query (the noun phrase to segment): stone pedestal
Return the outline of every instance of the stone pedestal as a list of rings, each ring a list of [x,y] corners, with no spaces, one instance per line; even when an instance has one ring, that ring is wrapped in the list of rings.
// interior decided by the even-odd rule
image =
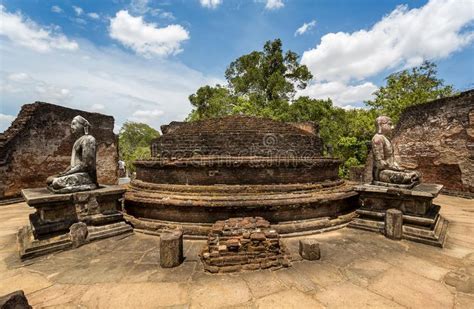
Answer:
[[[359,208],[356,212],[358,216],[348,225],[350,227],[383,233],[389,238],[398,239],[402,238],[435,246],[443,247],[446,237],[449,222],[444,217],[439,214],[440,207],[431,202],[439,193],[443,186],[436,184],[426,184],[422,183],[410,189],[405,189],[367,184],[357,186],[353,189],[359,193]],[[401,218],[399,214],[396,210],[402,213]],[[400,231],[401,224],[401,236],[399,235]]]
[[[401,240],[403,231],[402,227],[403,223],[403,214],[400,210],[396,209],[390,209],[386,211],[385,222],[385,236],[388,238],[395,240]]]
[[[121,211],[121,200],[126,189],[119,186],[102,186],[95,190],[64,194],[56,194],[49,192],[46,188],[26,189],[22,190],[22,194],[29,206],[35,208],[36,212],[30,215],[30,225],[20,229],[18,233],[18,239],[21,259],[27,258],[41,255],[60,250],[76,247],[88,242],[133,231],[132,227],[125,223]]]
[[[164,268],[168,268],[175,267],[181,264],[183,260],[183,232],[179,230],[174,231],[161,234],[160,239],[160,266]]]
[[[312,239],[305,239],[299,241],[299,253],[302,258],[308,260],[319,260],[321,256],[320,251],[319,243],[316,240]]]

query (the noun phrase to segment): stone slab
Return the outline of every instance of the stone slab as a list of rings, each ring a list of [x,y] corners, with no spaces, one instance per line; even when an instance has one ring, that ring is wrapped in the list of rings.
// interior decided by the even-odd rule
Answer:
[[[81,194],[94,194],[97,196],[121,194],[125,193],[126,189],[121,186],[113,186],[101,185],[98,189],[94,190],[71,193],[61,194],[56,194],[49,191],[46,187],[40,188],[36,188],[22,189],[21,191],[22,195],[29,206],[38,205],[47,205],[48,203],[63,202],[72,200],[74,195]]]
[[[360,185],[354,187],[354,190],[359,193],[359,202],[361,210],[378,211],[385,211],[388,209],[393,208],[401,210],[404,215],[409,215],[423,217],[429,217],[433,211],[433,206],[432,201],[439,193],[443,187],[443,185],[422,183],[416,186],[412,189],[393,188],[368,184]]]
[[[44,239],[36,239],[30,226],[25,226],[19,230],[17,236],[20,258],[24,260],[56,252],[70,249],[74,247],[73,239],[71,237],[70,233],[66,233],[49,237]],[[123,221],[101,226],[87,226],[88,231],[85,243],[123,234],[133,232],[133,228]]]
[[[408,225],[402,225],[402,238],[408,240],[425,244],[437,247],[444,247],[446,241],[449,221],[439,214],[433,226],[428,227],[421,225],[417,226],[412,224]],[[347,226],[349,227],[369,231],[380,233],[384,233],[385,229],[385,220],[377,220],[366,218],[356,218]]]
[[[438,196],[442,189],[444,185],[426,183],[422,183],[417,185],[411,189],[397,188],[392,187],[380,186],[369,184],[358,185],[354,187],[354,190],[358,192],[362,192],[385,193],[391,195],[399,195],[403,196],[406,195],[410,196],[429,197],[433,198]]]

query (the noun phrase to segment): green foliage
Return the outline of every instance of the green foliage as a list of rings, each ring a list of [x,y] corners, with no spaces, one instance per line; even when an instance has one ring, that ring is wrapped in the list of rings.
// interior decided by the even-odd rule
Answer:
[[[227,88],[217,85],[216,87],[206,86],[199,88],[196,93],[191,95],[189,99],[194,108],[186,120],[195,120],[234,114],[243,114],[268,117],[279,119],[285,118],[296,91],[295,86],[300,89],[304,89],[312,76],[307,67],[298,63],[298,55],[290,50],[283,54],[281,39],[265,42],[263,51],[254,51],[249,54],[240,57],[231,63],[227,69],[225,74],[228,84]]]
[[[300,90],[305,88],[308,81],[313,78],[307,67],[298,63],[298,55],[291,51],[287,51],[284,55],[282,49],[282,43],[280,39],[272,41],[267,41],[264,46],[263,51],[255,51],[251,53],[240,57],[231,63],[227,69],[225,75],[230,87],[235,95],[247,97],[253,103],[263,108],[271,106],[273,102],[277,102],[281,100],[288,101],[292,99],[295,93],[295,83]]]
[[[386,79],[386,86],[380,87],[375,93],[375,99],[366,102],[367,105],[378,110],[382,114],[389,116],[396,123],[403,110],[407,107],[412,105],[421,104],[431,100],[453,95],[454,91],[452,85],[445,86],[443,80],[436,77],[437,71],[437,67],[435,63],[425,61],[421,66],[391,74]]]
[[[283,53],[281,40],[277,39],[265,43],[262,51],[254,51],[238,58],[230,64],[225,73],[228,85],[225,87],[218,85],[214,87],[206,86],[200,88],[189,99],[194,108],[186,120],[190,121],[233,114],[241,114],[268,117],[279,120],[295,122],[304,121],[313,121],[319,124],[321,136],[326,145],[332,145],[332,155],[340,159],[344,162],[340,169],[341,176],[346,177],[350,167],[365,163],[367,157],[371,139],[375,131],[375,118],[382,114],[390,116],[396,124],[401,113],[406,107],[453,94],[453,87],[444,85],[443,81],[437,78],[436,64],[425,61],[421,66],[389,75],[386,79],[387,84],[376,91],[374,100],[366,102],[370,109],[355,109],[347,110],[334,106],[331,99],[324,100],[314,99],[305,96],[294,99],[296,88],[304,89],[312,77],[307,67],[298,63],[298,55],[291,51]]]
[[[119,155],[122,160],[124,160],[129,171],[133,172],[135,168],[132,163],[137,160],[148,158],[150,157],[150,145],[152,140],[160,136],[159,132],[148,125],[143,123],[131,122],[126,121],[123,125],[119,133]]]
[[[227,115],[232,113],[233,109],[237,102],[237,97],[231,95],[228,89],[219,85],[214,86],[216,87],[204,86],[198,89],[196,93],[189,96],[189,100],[195,109],[193,111],[188,117],[190,121]]]

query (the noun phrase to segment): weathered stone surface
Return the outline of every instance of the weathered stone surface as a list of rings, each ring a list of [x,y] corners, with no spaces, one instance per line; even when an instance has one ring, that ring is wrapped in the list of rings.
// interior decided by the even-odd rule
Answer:
[[[0,308],[5,309],[30,309],[32,308],[29,304],[27,299],[24,294],[23,290],[19,290],[6,295],[0,297]]]
[[[30,224],[20,229],[17,235],[19,246],[20,255],[22,259],[38,256],[79,246],[87,242],[109,237],[124,233],[132,232],[132,227],[124,222],[121,210],[121,200],[125,189],[119,186],[103,186],[98,189],[89,191],[64,194],[54,194],[45,188],[29,189],[22,190],[23,195],[29,206],[35,208],[36,212],[30,215]]]
[[[403,228],[402,230],[403,224],[403,214],[400,210],[396,209],[389,209],[386,211],[385,220],[385,236],[391,239],[396,240],[401,240],[402,238]]]
[[[399,210],[408,215],[408,214],[422,217],[427,215],[432,210],[433,206],[432,200],[438,195],[442,188],[442,185],[422,183],[411,189],[391,188],[384,186],[379,186],[367,184],[355,186],[354,190],[359,193],[359,202],[362,209],[377,211],[386,211],[387,209],[394,208]]]
[[[455,96],[437,100],[420,105],[409,107],[402,113],[392,139],[396,157],[403,168],[415,169],[421,172],[423,182],[435,183],[444,185],[443,192],[461,196],[474,197],[474,90],[470,90]]]
[[[332,287],[315,293],[315,298],[325,305],[328,308],[401,308],[405,308],[397,303],[351,283],[347,282],[343,282]]]
[[[264,297],[260,299],[256,302],[258,308],[264,309],[265,308],[269,309],[280,308],[312,308],[314,309],[325,308],[322,304],[310,296],[299,291],[289,289],[289,290],[278,292]]]
[[[460,292],[474,294],[474,266],[471,273],[464,269],[459,269],[455,271],[450,272],[446,275],[444,279],[445,283],[456,288],[456,290]]]
[[[87,243],[88,230],[86,224],[82,222],[77,222],[79,223],[75,223],[70,227],[69,232],[70,238],[72,242],[73,247],[77,248],[78,247],[86,243]]]
[[[319,260],[321,256],[319,244],[315,239],[303,239],[299,241],[299,253],[301,257],[307,260]]]
[[[396,209],[402,212],[402,238],[413,241],[419,242],[438,247],[443,247],[446,239],[449,222],[440,213],[440,207],[433,204],[433,199],[441,192],[442,185],[422,183],[411,189],[393,188],[385,186],[379,186],[366,184],[357,186],[353,189],[359,193],[359,201],[360,207],[356,212],[358,216],[349,223],[349,227],[357,228],[386,234],[386,219],[392,220],[392,218],[386,218],[386,212],[390,209]],[[389,233],[387,237],[399,237]],[[388,224],[395,224],[391,220]]]
[[[417,308],[421,307],[426,308],[452,308],[454,304],[454,298],[446,286],[439,282],[434,281],[396,267],[390,269],[381,276],[377,278],[369,285],[368,289],[376,293],[389,299],[396,299],[399,304],[408,307]]]
[[[183,260],[183,232],[179,230],[161,234],[160,239],[160,266],[164,268],[168,268],[175,267],[181,264]]]
[[[205,155],[250,156],[288,156],[288,150],[292,150],[295,156],[302,156],[310,150],[314,156],[322,156],[322,142],[318,134],[319,129],[317,124],[311,123],[286,123],[272,120],[268,118],[261,118],[246,116],[228,116],[192,122],[173,122],[166,126],[161,126],[164,130],[162,136],[152,141],[152,156],[177,157],[189,157],[197,155]]]
[[[342,229],[312,236],[317,239],[324,253],[320,261],[299,261],[293,263],[293,267],[276,270],[213,275],[204,272],[198,256],[205,240],[184,240],[186,261],[176,268],[168,269],[159,267],[159,237],[135,233],[127,237],[119,236],[92,243],[75,249],[22,263],[16,255],[15,232],[19,227],[28,223],[27,215],[32,210],[24,203],[0,207],[0,296],[22,288],[32,307],[39,308],[74,308],[78,307],[103,308],[169,307],[174,308],[257,308],[257,305],[281,304],[289,308],[295,304],[302,304],[311,298],[329,308],[363,308],[368,307],[381,308],[403,306],[407,307],[471,309],[474,302],[473,294],[461,292],[444,281],[448,272],[464,269],[467,275],[471,271],[474,260],[474,216],[474,201],[441,195],[434,202],[442,206],[444,214],[453,224],[445,249],[441,249],[405,241],[399,242],[391,241],[383,236],[352,229]],[[291,254],[298,255],[298,238],[284,238],[284,242]],[[262,298],[284,292],[274,297]]]
[[[90,132],[96,138],[97,146],[97,174],[99,183],[108,184],[115,184],[117,180],[117,173],[118,149],[117,138],[113,132],[114,122],[113,117],[95,113],[90,113],[42,102],[31,103],[23,106],[17,118],[7,130],[0,134],[0,199],[19,196],[21,188],[41,187],[45,184],[47,177],[52,174],[62,172],[70,163],[71,149],[75,139],[71,136],[70,127],[71,119],[77,115],[81,115],[88,119],[93,126]]]

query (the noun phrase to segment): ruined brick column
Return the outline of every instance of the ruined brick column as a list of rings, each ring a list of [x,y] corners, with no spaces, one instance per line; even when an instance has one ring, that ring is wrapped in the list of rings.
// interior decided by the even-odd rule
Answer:
[[[222,272],[234,272],[244,270],[252,270],[263,269],[273,267],[286,267],[290,266],[290,262],[286,254],[278,233],[270,228],[269,222],[260,217],[246,217],[244,218],[233,218],[223,221],[217,221],[213,226],[211,231],[208,236],[208,241],[206,246],[202,249],[201,256],[205,270],[213,273]]]

